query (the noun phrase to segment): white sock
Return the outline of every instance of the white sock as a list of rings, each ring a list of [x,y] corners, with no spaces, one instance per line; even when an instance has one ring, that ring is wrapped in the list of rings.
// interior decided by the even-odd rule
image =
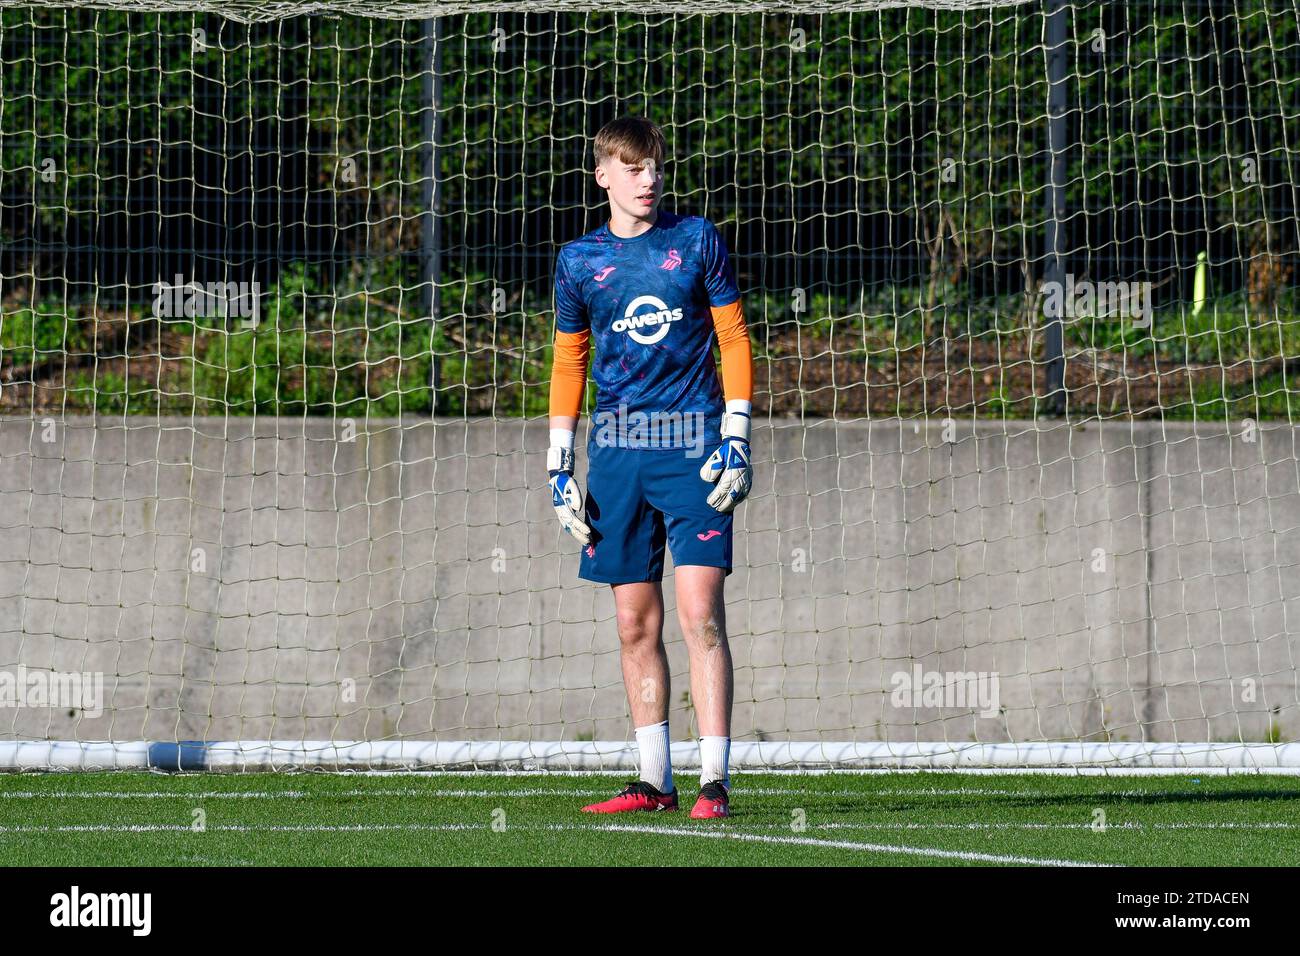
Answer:
[[[669,726],[668,721],[636,728],[635,733],[639,750],[640,779],[654,786],[662,793],[667,794],[673,790],[673,782],[670,755]]]
[[[730,789],[729,770],[729,758],[730,738],[721,736],[704,736],[700,737],[701,771],[700,781],[701,785],[720,780],[726,788]]]

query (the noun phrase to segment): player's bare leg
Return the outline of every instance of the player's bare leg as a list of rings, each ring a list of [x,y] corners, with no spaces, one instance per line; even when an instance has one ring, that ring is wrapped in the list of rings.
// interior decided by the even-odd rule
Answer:
[[[715,818],[728,816],[728,764],[734,685],[732,660],[726,633],[724,593],[725,571],[720,568],[697,566],[680,566],[675,569],[678,618],[688,649],[693,706],[697,716],[701,741],[701,795],[691,814],[693,818]]]
[[[612,585],[621,649],[622,670],[640,754],[640,777],[615,798],[585,807],[586,812],[611,813],[641,810],[675,810],[678,805],[672,779],[668,725],[668,708],[670,681],[667,657],[662,638],[664,614],[662,588],[658,581]]]
[[[725,606],[723,591],[725,572],[720,568],[697,566],[683,566],[675,568],[677,613],[689,656],[692,700],[701,736],[729,737],[733,694],[732,660],[726,634]]]
[[[667,721],[670,683],[668,660],[662,638],[664,610],[661,582],[637,582],[612,586],[616,609],[617,627],[620,641],[622,670],[634,728]]]

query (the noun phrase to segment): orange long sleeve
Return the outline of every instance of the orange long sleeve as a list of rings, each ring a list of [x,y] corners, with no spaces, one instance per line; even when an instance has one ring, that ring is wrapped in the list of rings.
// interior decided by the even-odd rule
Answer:
[[[586,381],[590,340],[590,329],[574,333],[557,331],[554,346],[549,412],[551,416],[577,416],[581,408]]]
[[[752,401],[753,389],[753,360],[750,340],[740,299],[721,307],[710,307],[720,350],[724,396],[726,401],[739,400]]]

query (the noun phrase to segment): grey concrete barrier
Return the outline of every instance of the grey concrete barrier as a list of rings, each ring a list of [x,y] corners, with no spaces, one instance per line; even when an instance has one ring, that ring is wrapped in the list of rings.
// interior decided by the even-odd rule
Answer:
[[[610,588],[577,579],[578,545],[560,532],[545,483],[546,420],[365,420],[356,422],[291,418],[133,418],[0,419],[0,739],[75,741],[386,740],[623,740],[629,731]],[[1235,423],[881,421],[777,420],[755,423],[755,490],[737,514],[734,573],[727,582],[727,622],[736,668],[735,738],[750,741],[1034,742],[1292,741],[1300,730],[1300,468],[1295,427],[1263,422],[1250,442]],[[99,674],[102,707],[3,701],[3,675]],[[674,739],[694,733],[684,651],[674,613],[671,562],[665,580]],[[962,684],[996,679],[996,707],[942,696]]]

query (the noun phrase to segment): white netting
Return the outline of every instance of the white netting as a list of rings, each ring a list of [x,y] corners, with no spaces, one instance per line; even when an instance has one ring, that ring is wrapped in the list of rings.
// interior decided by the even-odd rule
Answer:
[[[407,743],[624,741],[629,733],[609,590],[577,580],[577,547],[558,531],[544,480],[555,250],[603,221],[603,198],[590,179],[590,137],[615,114],[641,112],[663,125],[670,144],[667,208],[710,216],[731,246],[757,355],[756,487],[739,520],[727,618],[737,669],[735,736],[740,744],[885,744],[963,763],[984,744],[1080,743],[1060,761],[1123,762],[1128,744],[1284,743],[1299,732],[1300,475],[1291,384],[1300,347],[1294,288],[1300,53],[1295,3],[1067,4],[813,4],[0,3],[0,690],[0,740]],[[696,732],[670,586],[666,587],[675,739]],[[58,675],[102,679],[99,714],[93,700],[38,700]]]

